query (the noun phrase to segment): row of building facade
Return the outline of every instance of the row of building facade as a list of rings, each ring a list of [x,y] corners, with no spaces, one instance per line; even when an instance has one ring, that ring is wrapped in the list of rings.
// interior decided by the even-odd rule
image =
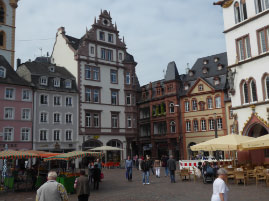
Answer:
[[[175,62],[169,62],[164,78],[141,86],[136,75],[136,63],[133,56],[128,53],[124,39],[119,38],[119,32],[110,15],[106,10],[102,11],[91,27],[80,39],[67,35],[64,26],[58,29],[51,57],[41,57],[32,62],[19,63],[16,71],[11,67],[12,63],[2,52],[7,50],[1,48],[0,82],[1,88],[0,130],[2,138],[0,142],[1,150],[7,144],[14,149],[31,149],[55,151],[87,150],[98,146],[107,145],[122,148],[122,152],[109,152],[109,160],[119,160],[135,154],[143,155],[148,154],[155,158],[160,157],[164,154],[172,154],[181,159],[187,159],[197,154],[190,151],[190,146],[216,137],[231,134],[239,134],[257,137],[269,133],[269,109],[268,96],[269,92],[268,51],[268,8],[265,0],[251,0],[239,1],[226,0],[215,3],[223,8],[227,53],[221,53],[197,59],[192,68],[187,68],[185,74],[179,74]],[[253,74],[253,68],[258,69]]]

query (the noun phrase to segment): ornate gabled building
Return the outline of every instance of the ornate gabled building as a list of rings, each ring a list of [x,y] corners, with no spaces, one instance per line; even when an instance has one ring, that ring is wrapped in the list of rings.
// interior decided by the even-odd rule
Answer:
[[[137,137],[137,143],[138,147],[137,154],[142,155],[150,155],[154,158],[159,158],[163,155],[173,154],[177,159],[181,158],[180,147],[181,131],[180,122],[179,97],[178,90],[180,86],[180,78],[175,62],[170,62],[167,67],[165,78],[161,80],[142,86],[139,95],[138,103],[139,117],[138,123],[139,133]]]
[[[0,0],[0,55],[3,55],[10,65],[14,68],[14,64],[15,46],[15,27],[16,11],[18,0]]]
[[[191,158],[197,154],[190,151],[190,146],[203,142],[210,139],[215,138],[215,133],[216,131],[218,136],[227,135],[226,108],[228,106],[229,99],[227,96],[227,85],[226,81],[227,67],[227,57],[226,53],[222,53],[198,59],[192,68],[188,70],[187,74],[183,76],[182,81],[183,86],[180,90],[180,101],[183,135],[183,141],[184,159]]]
[[[128,54],[124,39],[119,39],[119,32],[116,25],[112,23],[112,19],[109,12],[104,10],[94,22],[90,30],[86,30],[86,33],[79,39],[67,35],[63,27],[59,28],[57,33],[52,55],[52,60],[55,64],[64,66],[76,77],[80,94],[79,95],[79,133],[81,137],[81,149],[85,150],[103,145],[108,145],[122,148],[124,150],[120,158],[118,153],[113,152],[108,154],[108,160],[119,160],[125,158],[128,151],[131,155],[132,143],[136,136],[137,131],[136,127],[137,123],[136,92],[139,85],[135,70],[136,64],[132,55]]]
[[[48,62],[46,59],[37,58],[36,61],[22,63],[17,69],[17,73],[23,78],[32,84],[34,87],[33,104],[34,102],[33,119],[33,149],[54,152],[69,152],[78,149],[78,92],[75,78],[68,70],[63,67],[57,66]],[[44,61],[46,62],[39,62]]]

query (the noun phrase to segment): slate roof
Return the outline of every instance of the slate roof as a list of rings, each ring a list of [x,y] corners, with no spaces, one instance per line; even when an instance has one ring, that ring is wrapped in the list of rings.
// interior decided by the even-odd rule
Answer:
[[[216,90],[223,90],[227,89],[227,83],[226,85],[227,79],[227,64],[228,66],[227,59],[227,53],[225,52],[223,53],[222,53],[205,57],[199,58],[190,70],[191,71],[193,72],[193,77],[188,74],[183,75],[182,78],[182,83],[183,85],[188,84],[189,85],[189,89],[193,86],[198,78],[202,78],[205,81],[212,87]],[[180,96],[183,96],[187,94],[188,90],[185,90],[183,86],[180,91]],[[217,76],[220,80],[220,84],[215,86],[214,82],[214,78],[216,78]],[[221,65],[220,64],[224,67],[220,70],[218,70],[218,65]],[[204,68],[207,68],[208,72],[204,74],[203,71]],[[209,62],[206,64],[204,64],[204,60],[205,61]],[[215,60],[217,57],[218,61],[216,62]]]
[[[70,45],[76,50],[78,50],[80,42],[80,39],[67,35],[65,35],[68,40]]]
[[[135,62],[133,55],[132,55],[127,52],[126,53],[125,57],[123,61],[123,62],[127,62],[130,63],[128,62],[132,63]]]
[[[42,89],[46,90],[59,91],[71,92],[75,92],[79,91],[77,89],[75,77],[69,72],[66,68],[54,65],[55,64],[47,63],[43,63],[34,61],[32,62],[27,62],[21,65],[25,65],[29,71],[30,71],[31,75],[32,82],[37,89]],[[40,85],[40,77],[41,77],[44,76],[48,77],[48,86]],[[61,80],[60,87],[54,87],[54,86],[53,82],[54,78],[60,78]],[[65,88],[65,80],[69,80],[68,79],[72,81],[72,87],[70,88]],[[53,66],[54,68],[54,72],[52,72],[48,69]]]
[[[178,70],[175,62],[173,61],[171,62],[169,62],[167,68],[165,76],[165,81],[168,81],[177,79],[179,76]]]
[[[19,76],[14,69],[13,69],[5,58],[4,56],[0,55],[0,66],[4,67],[6,70],[6,77],[4,78],[0,78],[0,83],[5,84],[17,85],[24,86],[31,86],[31,83],[28,82]]]

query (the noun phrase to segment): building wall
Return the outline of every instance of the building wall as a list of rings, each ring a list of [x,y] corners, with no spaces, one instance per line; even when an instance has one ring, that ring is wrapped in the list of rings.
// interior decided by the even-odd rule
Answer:
[[[237,131],[233,131],[232,127],[235,125],[233,125],[234,121],[233,118],[232,114],[233,116],[233,110],[231,113],[231,110],[232,106],[231,101],[227,101],[229,102],[225,102],[225,113],[227,125],[227,134],[235,134],[236,132]]]
[[[4,148],[5,144],[8,144],[9,148],[9,149],[18,150],[28,149],[28,150],[32,149],[32,130],[33,108],[33,104],[32,100],[33,100],[32,94],[33,94],[32,90],[30,87],[14,85],[1,84],[0,89],[0,106],[1,104],[0,113],[0,130],[1,134],[0,141],[0,149]],[[14,129],[14,133],[13,138],[11,141],[4,141],[4,128],[12,128]],[[15,91],[15,97],[13,100],[9,100],[5,99],[5,92],[6,88],[13,88]],[[27,141],[22,141],[21,134],[21,129],[24,128],[28,128],[30,129],[30,133],[29,140]],[[13,108],[14,114],[14,119],[10,120],[9,119],[5,119],[4,114],[5,108]],[[31,93],[30,98],[31,96],[31,100],[27,101],[23,101],[22,98],[22,90],[26,90],[25,89],[30,91]],[[30,118],[29,120],[23,120],[22,117],[22,109],[30,109],[31,113]]]

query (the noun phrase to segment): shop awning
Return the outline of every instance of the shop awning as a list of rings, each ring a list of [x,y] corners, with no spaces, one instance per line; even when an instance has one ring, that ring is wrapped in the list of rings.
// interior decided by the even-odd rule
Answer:
[[[78,151],[74,151],[72,152],[61,154],[60,154],[56,156],[49,157],[44,159],[44,161],[53,160],[63,160],[67,161],[78,158],[89,157],[100,157],[98,158],[102,157],[103,154],[98,152],[88,152]]]
[[[230,135],[228,135],[217,138],[212,139],[205,142],[194,145],[190,147],[192,151],[197,151],[201,150],[206,151],[217,151],[215,150],[230,151],[239,150],[240,148],[240,144],[242,143],[250,140],[254,138],[251,137],[233,134]]]
[[[23,159],[36,158],[40,158],[41,156],[37,155],[39,154],[25,152],[21,151],[7,150],[5,151],[1,151],[0,154],[0,159]]]
[[[267,135],[264,135],[260,137],[251,139],[251,140],[241,143],[241,145],[242,149],[246,150],[257,149],[262,149],[269,148],[269,134],[265,134]]]
[[[123,150],[123,149],[115,147],[109,146],[100,146],[102,147],[97,147],[89,150],[93,151],[119,151]]]

